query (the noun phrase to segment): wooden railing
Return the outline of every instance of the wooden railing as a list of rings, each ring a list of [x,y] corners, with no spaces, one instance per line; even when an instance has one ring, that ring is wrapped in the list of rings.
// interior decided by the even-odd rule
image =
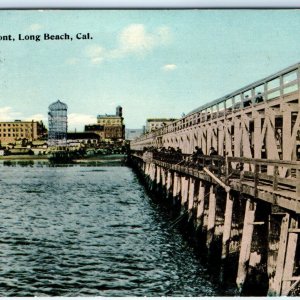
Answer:
[[[254,187],[254,196],[257,196],[259,189],[263,186],[271,187],[271,192],[275,193],[278,191],[286,191],[294,194],[296,198],[300,200],[300,161],[269,160],[267,159],[256,159],[241,157],[232,157],[210,156],[204,155],[198,156],[180,153],[148,152],[137,151],[132,154],[148,162],[163,162],[165,166],[167,163],[169,169],[195,175],[204,168],[207,168],[226,183],[230,181],[239,181]]]

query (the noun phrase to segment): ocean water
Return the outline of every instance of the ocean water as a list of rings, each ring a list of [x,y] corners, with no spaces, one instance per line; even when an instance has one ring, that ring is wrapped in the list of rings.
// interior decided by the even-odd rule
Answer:
[[[220,295],[219,289],[210,282],[206,271],[197,259],[194,252],[178,231],[170,226],[171,221],[161,208],[148,197],[133,171],[126,167],[89,167],[85,166],[55,167],[34,163],[28,166],[8,166],[2,163],[0,169],[0,296],[215,296]]]

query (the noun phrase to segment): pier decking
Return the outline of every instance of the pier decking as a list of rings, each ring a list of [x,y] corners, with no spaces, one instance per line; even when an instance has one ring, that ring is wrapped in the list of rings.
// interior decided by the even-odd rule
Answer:
[[[183,118],[167,126],[142,136],[131,143],[131,159],[134,166],[143,174],[149,188],[159,192],[165,198],[181,205],[183,211],[187,211],[196,229],[206,236],[205,246],[209,252],[216,243],[222,250],[220,256],[223,265],[233,257],[236,282],[242,294],[252,294],[245,291],[250,281],[253,286],[261,287],[264,293],[270,295],[282,295],[297,294],[300,280],[300,243],[298,237],[300,230],[299,226],[300,200],[300,92],[299,88],[300,74],[300,64],[296,64],[279,72],[196,109]],[[196,146],[201,147],[204,154],[191,161],[191,156]],[[211,146],[218,152],[216,156],[208,156]],[[183,154],[176,154],[167,150],[180,148]]]

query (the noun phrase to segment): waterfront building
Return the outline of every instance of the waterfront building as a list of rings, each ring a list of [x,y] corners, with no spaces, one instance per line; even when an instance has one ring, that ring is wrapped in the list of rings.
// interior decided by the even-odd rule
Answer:
[[[81,144],[88,145],[96,145],[99,143],[100,139],[99,135],[95,133],[91,132],[71,132],[67,133],[67,141],[69,145]]]
[[[68,109],[67,105],[59,100],[56,101],[49,106],[48,119],[49,125],[48,144],[51,146],[62,145],[66,145],[67,139],[67,109]]]
[[[8,121],[0,122],[0,139],[1,145],[14,144],[19,141],[24,141],[31,142],[40,139],[44,138],[47,132],[47,131],[42,121],[26,121],[16,120],[14,121]]]
[[[105,126],[104,128],[104,132],[105,140],[108,141],[119,141],[124,140],[125,135],[124,132],[124,125],[120,126]]]
[[[146,120],[146,132],[151,132],[168,125],[172,123],[178,119],[170,118],[150,118]]]
[[[104,126],[103,125],[93,124],[91,125],[85,125],[84,131],[89,133],[93,133],[97,134],[100,138],[102,140],[106,139],[105,138]]]
[[[119,106],[116,109],[116,114],[112,115],[108,114],[100,115],[97,116],[97,124],[85,125],[85,132],[91,132],[95,133],[99,135],[101,139],[101,141],[109,142],[113,142],[122,141],[125,139],[125,126],[123,123],[124,119],[122,115],[122,108],[123,107]]]

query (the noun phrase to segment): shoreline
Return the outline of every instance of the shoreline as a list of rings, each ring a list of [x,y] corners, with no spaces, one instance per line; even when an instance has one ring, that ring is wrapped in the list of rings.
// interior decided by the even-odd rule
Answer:
[[[55,166],[66,165],[81,165],[85,164],[90,165],[109,165],[107,166],[114,165],[123,165],[125,164],[126,156],[125,154],[113,154],[109,155],[104,155],[100,156],[100,155],[75,159],[72,163],[62,164],[54,164]],[[2,160],[2,162],[7,163],[11,162],[13,164],[20,162],[29,162],[27,163],[36,161],[51,165],[46,155],[35,156],[33,155],[12,155],[10,156],[4,156],[0,157],[0,164]]]

